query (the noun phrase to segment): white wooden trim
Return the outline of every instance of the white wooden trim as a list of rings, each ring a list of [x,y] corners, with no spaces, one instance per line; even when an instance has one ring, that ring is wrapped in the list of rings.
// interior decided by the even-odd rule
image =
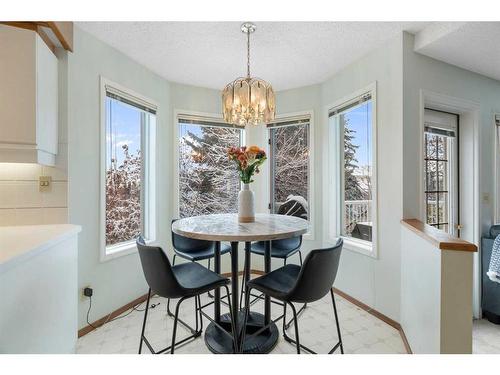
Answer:
[[[378,192],[377,143],[378,139],[377,122],[377,82],[375,82],[325,106],[324,109],[325,122],[327,130],[327,134],[325,141],[327,150],[336,150],[333,152],[340,152],[339,145],[331,145],[332,139],[329,121],[329,114],[331,110],[365,93],[370,92],[372,96],[371,100],[372,104],[372,240],[371,245],[367,243],[358,243],[355,240],[347,239],[345,243],[345,248],[352,251],[378,259]],[[336,174],[324,169],[324,176],[329,176],[329,178],[325,178],[323,193],[323,200],[327,208],[323,216],[324,224],[324,240],[331,243],[335,242],[340,235],[339,226],[341,222],[337,217],[332,218],[330,212],[339,212],[335,208],[338,204],[332,201],[332,196],[337,201],[342,184],[337,179]],[[338,168],[338,161],[331,151],[328,157],[328,163],[325,163],[325,168]],[[330,194],[331,190],[336,193]]]
[[[103,262],[119,257],[134,253],[136,252],[136,247],[132,240],[110,246],[106,246],[105,234],[105,221],[106,193],[105,184],[106,180],[106,85],[113,86],[120,90],[151,104],[157,107],[155,102],[146,97],[105,78],[100,75],[100,95],[99,99],[100,111],[100,138],[99,193],[99,243],[100,261]],[[154,210],[152,219],[153,223],[149,222],[150,229],[154,238],[149,238],[147,242],[152,244],[156,241],[158,218],[157,210]],[[148,186],[147,198],[149,202],[144,204],[144,206],[153,204],[154,205],[156,201],[156,176],[154,176],[153,186]],[[145,158],[156,157],[147,150],[147,156],[142,156]],[[155,161],[153,174],[157,175],[157,164]],[[147,142],[151,142],[149,133]],[[141,133],[141,142],[144,142],[143,137]],[[154,147],[156,149],[156,141]]]

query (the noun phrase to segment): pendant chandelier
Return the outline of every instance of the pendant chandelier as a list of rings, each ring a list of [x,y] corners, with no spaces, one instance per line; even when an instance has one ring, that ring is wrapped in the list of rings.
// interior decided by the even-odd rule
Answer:
[[[222,94],[223,116],[225,121],[234,125],[245,126],[248,124],[255,125],[272,121],[275,117],[275,96],[271,85],[267,82],[261,79],[251,77],[250,72],[250,34],[256,30],[256,26],[252,23],[243,23],[240,30],[247,35],[247,76],[239,78],[230,83],[223,89]]]

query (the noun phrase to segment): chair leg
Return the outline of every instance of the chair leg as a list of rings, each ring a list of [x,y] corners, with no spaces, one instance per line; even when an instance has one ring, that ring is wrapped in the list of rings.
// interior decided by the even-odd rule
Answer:
[[[343,343],[342,341],[340,327],[339,322],[336,305],[333,291],[333,287],[330,291],[334,312],[335,319],[336,323],[338,337],[339,339],[339,343],[336,345],[339,345],[341,350],[341,354],[344,354]],[[336,348],[337,347],[334,347],[331,352],[332,353]]]
[[[195,299],[195,331],[198,332],[199,330],[199,324],[198,319],[199,321],[198,310],[198,299],[197,297],[193,298]]]
[[[240,342],[239,352],[242,353],[244,348],[244,344],[246,333],[246,327],[249,315],[250,307],[251,288],[246,288],[245,293],[245,313],[242,328],[242,336]]]
[[[198,296],[198,305],[199,309],[200,325],[200,335],[203,330],[203,319],[202,308],[201,299],[199,295]]]
[[[245,271],[244,273],[243,271],[242,282],[241,286],[242,285],[240,293],[239,304],[241,308],[242,305],[243,297],[246,281]]]
[[[307,307],[307,303],[304,303],[301,307],[297,312],[297,317],[299,317],[304,311]],[[298,252],[299,258],[300,266],[302,266],[302,257],[300,249]],[[286,324],[286,329],[290,329],[289,328],[293,322],[293,318],[287,323]]]
[[[297,317],[297,313],[295,308],[291,302],[290,305],[292,309],[294,322],[295,330],[295,338],[296,342],[297,354],[300,354],[300,348],[301,348],[299,339],[299,335]]]
[[[211,258],[208,258],[207,265],[208,270],[210,270],[211,266]],[[209,291],[207,293],[209,298],[214,299],[214,295]]]
[[[187,297],[182,297],[178,302],[176,306],[174,321],[172,336],[172,341],[170,350],[172,355],[173,354],[174,354],[176,334],[177,329],[178,317],[179,313],[179,309],[181,304],[186,298]]]
[[[170,299],[171,298],[167,299],[167,314],[171,317],[173,317],[174,316],[172,312],[170,310]],[[175,266],[176,256],[176,254],[174,254],[172,261],[172,266]]]
[[[151,294],[151,289],[149,288],[148,294],[145,311],[141,334],[139,349],[138,354],[141,354],[143,341],[145,330],[149,305]]]
[[[291,302],[288,302],[292,309],[293,314],[293,318],[292,319],[295,326],[295,333],[296,337],[297,338],[293,339],[287,335],[286,330],[286,323],[285,325],[286,317],[286,302],[284,306],[283,323],[284,321],[283,330],[283,335],[284,339],[288,342],[296,345],[297,350],[297,354],[300,354],[300,348],[301,348],[312,354],[316,354],[317,353],[304,345],[300,344],[299,337],[298,325],[297,320],[297,313],[294,306]]]
[[[237,353],[238,351],[237,329],[234,324],[234,320],[233,315],[235,312],[234,313],[231,307],[229,309],[230,318],[231,322],[231,328],[233,340],[233,353]],[[227,285],[223,287],[225,288],[229,306],[232,306],[231,305],[230,293],[229,289]]]
[[[239,303],[240,307],[242,306],[243,296],[243,295],[246,291],[246,283],[250,280],[247,276],[247,271],[249,276],[250,274],[250,259],[251,255],[250,248],[251,244],[249,243],[245,243],[245,253],[242,282],[241,286],[242,285],[240,293],[240,299]]]

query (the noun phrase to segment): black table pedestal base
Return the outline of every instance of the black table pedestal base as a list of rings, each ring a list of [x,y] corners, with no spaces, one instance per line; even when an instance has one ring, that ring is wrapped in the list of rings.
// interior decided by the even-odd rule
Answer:
[[[243,349],[243,353],[248,354],[254,353],[259,354],[263,354],[271,352],[276,345],[278,340],[279,334],[276,324],[272,323],[269,328],[255,336],[249,337],[252,333],[257,331],[264,326],[264,316],[258,313],[250,312],[246,329],[246,337]],[[214,324],[212,322],[207,328],[205,332],[205,342],[210,351],[214,353],[225,354],[233,353],[233,344],[231,338],[221,331],[221,329]],[[221,315],[220,325],[229,333],[231,333],[230,316],[228,314]],[[244,317],[244,311],[240,311],[238,319],[239,325],[237,332],[241,338],[242,324]]]

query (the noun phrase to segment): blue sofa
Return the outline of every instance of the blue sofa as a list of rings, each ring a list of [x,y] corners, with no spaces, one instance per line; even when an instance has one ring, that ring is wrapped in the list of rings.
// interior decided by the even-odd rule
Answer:
[[[500,283],[492,282],[486,274],[488,270],[491,256],[493,243],[497,235],[500,235],[500,225],[493,225],[490,229],[489,235],[482,238],[481,255],[482,292],[482,302],[481,302],[483,317],[496,324],[500,324]]]

